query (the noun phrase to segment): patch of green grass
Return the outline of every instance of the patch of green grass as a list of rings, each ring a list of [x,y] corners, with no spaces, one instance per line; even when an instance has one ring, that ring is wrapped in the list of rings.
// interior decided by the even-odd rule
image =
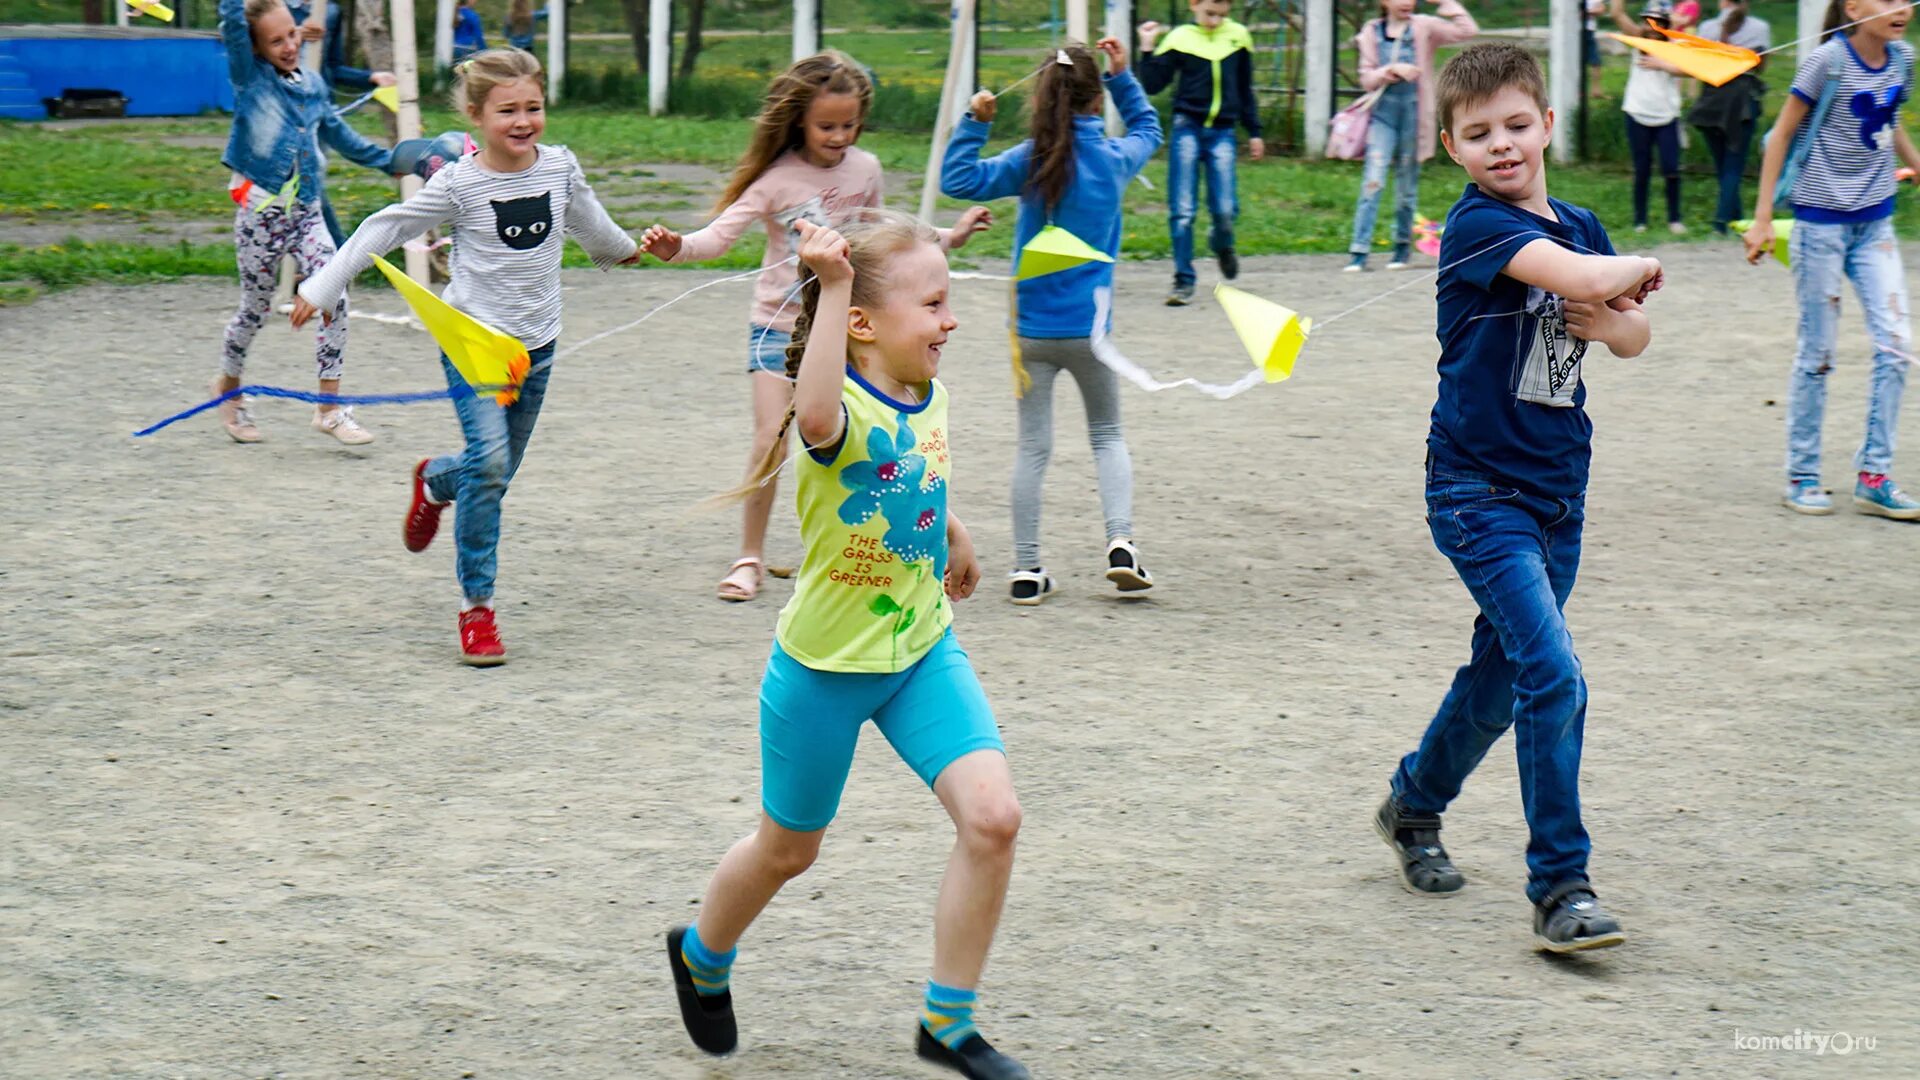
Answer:
[[[92,243],[75,239],[64,243],[31,247],[14,244],[0,244],[0,280],[33,284],[52,290],[102,280],[126,282],[156,281],[189,275],[232,275],[235,271],[232,245],[196,245],[183,241],[173,245],[145,245],[116,242]]]

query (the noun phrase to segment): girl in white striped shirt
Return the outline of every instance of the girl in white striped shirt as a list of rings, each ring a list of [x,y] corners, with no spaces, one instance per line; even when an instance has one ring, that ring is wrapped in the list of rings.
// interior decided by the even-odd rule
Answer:
[[[434,537],[443,507],[456,502],[457,572],[464,598],[459,623],[462,661],[483,667],[506,661],[493,610],[501,499],[520,463],[543,401],[561,318],[560,266],[565,234],[573,236],[601,268],[638,261],[637,244],[612,221],[593,194],[574,155],[564,147],[539,145],[544,126],[544,78],[537,58],[515,49],[479,53],[456,69],[455,104],[470,116],[483,138],[484,148],[438,171],[414,197],[368,217],[324,270],[302,283],[292,318],[296,328],[331,304],[371,259],[436,226],[452,223],[451,281],[442,297],[450,304],[527,344],[532,367],[513,404],[502,407],[488,394],[475,394],[444,355],[440,356],[466,440],[463,452],[423,460],[415,466],[404,538],[409,551],[423,551]]]

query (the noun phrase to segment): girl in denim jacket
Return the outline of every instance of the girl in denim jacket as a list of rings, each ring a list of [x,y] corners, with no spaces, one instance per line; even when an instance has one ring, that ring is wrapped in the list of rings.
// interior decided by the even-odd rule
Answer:
[[[269,309],[281,258],[293,256],[298,274],[310,277],[333,257],[335,246],[325,226],[322,208],[324,176],[321,139],[354,162],[385,172],[391,168],[392,152],[361,137],[334,114],[329,89],[318,73],[300,68],[300,31],[283,0],[220,0],[221,32],[235,94],[235,114],[223,163],[232,170],[229,192],[236,204],[235,247],[242,294],[240,305],[225,331],[222,369],[213,389],[222,394],[240,386],[247,352]],[[338,394],[347,329],[344,296],[318,335],[316,358],[321,393]],[[352,446],[371,442],[374,438],[354,421],[349,408],[319,404],[312,420],[313,428]],[[223,427],[236,442],[251,443],[262,439],[243,398],[228,401],[219,408]]]

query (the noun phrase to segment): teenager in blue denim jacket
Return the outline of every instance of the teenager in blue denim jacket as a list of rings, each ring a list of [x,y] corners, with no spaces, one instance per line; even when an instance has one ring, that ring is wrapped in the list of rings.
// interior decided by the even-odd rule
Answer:
[[[223,162],[232,172],[228,191],[237,205],[235,221],[236,259],[242,291],[241,303],[225,331],[223,365],[214,390],[222,394],[241,386],[247,352],[271,305],[279,260],[292,255],[299,273],[309,277],[331,259],[336,247],[325,226],[322,205],[324,178],[323,140],[354,162],[386,172],[391,168],[392,152],[361,137],[335,115],[327,86],[317,73],[300,68],[301,31],[283,0],[220,0],[221,31],[235,94],[234,118]],[[316,360],[321,393],[338,394],[347,330],[345,297],[318,333]],[[363,445],[374,438],[356,423],[348,408],[320,404],[311,420],[313,428],[348,445]],[[243,399],[233,399],[220,406],[221,423],[236,442],[259,442],[262,437]]]

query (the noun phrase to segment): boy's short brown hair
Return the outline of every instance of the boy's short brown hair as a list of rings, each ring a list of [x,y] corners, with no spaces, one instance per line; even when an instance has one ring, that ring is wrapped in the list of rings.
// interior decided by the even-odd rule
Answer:
[[[1439,74],[1436,91],[1437,110],[1441,128],[1452,132],[1452,120],[1455,109],[1485,101],[1508,88],[1518,88],[1534,99],[1544,117],[1549,107],[1546,85],[1539,63],[1530,51],[1511,41],[1471,45],[1450,59]]]

